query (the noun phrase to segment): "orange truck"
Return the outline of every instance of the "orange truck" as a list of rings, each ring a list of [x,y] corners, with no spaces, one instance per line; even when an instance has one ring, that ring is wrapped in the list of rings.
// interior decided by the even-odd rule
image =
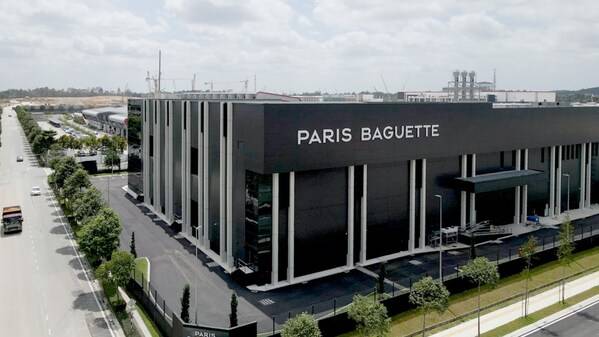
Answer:
[[[22,224],[23,220],[21,208],[20,206],[11,206],[7,207],[4,207],[2,211],[2,223],[3,233],[19,232],[23,231],[22,230]]]

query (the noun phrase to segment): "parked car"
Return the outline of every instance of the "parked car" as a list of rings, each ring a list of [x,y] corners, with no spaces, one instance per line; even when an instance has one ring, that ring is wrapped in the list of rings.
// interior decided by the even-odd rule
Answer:
[[[40,196],[41,194],[41,188],[37,186],[33,186],[35,187],[32,187],[30,194],[32,196]]]
[[[21,156],[17,156],[16,161],[19,162],[23,162],[23,157]]]

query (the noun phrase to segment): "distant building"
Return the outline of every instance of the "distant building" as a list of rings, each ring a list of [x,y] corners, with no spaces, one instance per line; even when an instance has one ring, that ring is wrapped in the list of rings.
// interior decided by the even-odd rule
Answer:
[[[127,106],[122,106],[120,107],[107,107],[82,110],[82,114],[90,127],[108,133],[127,137]]]

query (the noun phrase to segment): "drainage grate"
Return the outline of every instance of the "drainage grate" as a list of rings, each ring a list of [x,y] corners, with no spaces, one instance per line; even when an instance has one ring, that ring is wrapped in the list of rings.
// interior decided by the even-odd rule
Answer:
[[[261,305],[266,306],[271,305],[275,303],[272,299],[268,298],[264,298],[266,299],[262,299],[258,301]]]
[[[418,260],[410,260],[409,263],[413,265],[417,266],[422,264],[422,262]]]

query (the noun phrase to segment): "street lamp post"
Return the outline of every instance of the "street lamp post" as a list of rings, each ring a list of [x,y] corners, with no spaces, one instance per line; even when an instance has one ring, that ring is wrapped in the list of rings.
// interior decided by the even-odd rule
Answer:
[[[569,212],[570,208],[570,176],[568,173],[564,173],[563,176],[567,178],[567,212]]]
[[[439,198],[439,279],[442,283],[443,278],[442,273],[442,196],[438,194],[434,196],[438,198]]]

